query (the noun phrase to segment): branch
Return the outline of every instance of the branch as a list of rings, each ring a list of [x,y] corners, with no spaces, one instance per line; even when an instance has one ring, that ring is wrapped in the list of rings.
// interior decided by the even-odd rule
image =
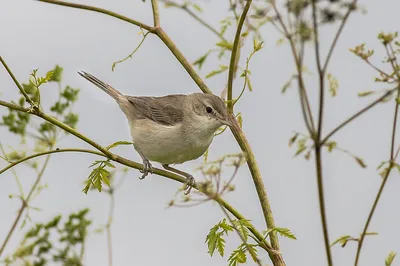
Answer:
[[[47,155],[46,159],[35,181],[28,194],[26,198],[21,198],[22,202],[22,204],[15,219],[13,224],[10,229],[1,247],[0,248],[0,255],[2,254],[6,246],[17,226],[24,211],[28,205],[30,199],[32,195],[40,181],[48,164],[51,155]],[[3,171],[0,171],[0,175],[1,173]]]
[[[319,77],[319,102],[318,121],[318,125],[316,135],[314,135],[315,151],[316,174],[318,191],[318,196],[320,208],[320,213],[323,232],[325,248],[328,264],[329,266],[333,265],[333,263],[330,246],[328,227],[328,223],[326,215],[326,211],[324,191],[323,176],[321,143],[322,127],[323,123],[324,103],[325,88],[324,87],[324,77],[325,75],[324,70],[321,65],[319,39],[318,29],[316,0],[312,0],[312,12],[314,33],[314,37],[315,53],[316,61]]]
[[[145,24],[114,12],[104,9],[92,6],[85,5],[66,2],[62,1],[54,0],[36,0],[38,1],[57,5],[70,7],[80,9],[91,11],[104,14],[110,16],[117,18],[126,22],[128,22],[135,25],[147,30],[147,31],[154,32],[154,27]]]
[[[395,140],[397,125],[399,105],[396,99],[395,103],[393,123],[392,130],[391,139],[391,143],[389,159],[389,165],[382,182],[370,212],[359,240],[356,254],[355,263],[354,265],[357,266],[358,264],[363,244],[368,228],[378,204],[384,188],[386,184],[391,171],[395,166],[395,160],[398,153],[394,153]],[[394,72],[396,74],[398,86],[397,87],[397,100],[400,96],[400,75],[398,71],[399,67],[398,67],[396,55],[393,49],[389,52],[388,45],[392,48],[390,43],[385,45],[386,52],[389,59]]]
[[[334,49],[346,23],[352,11],[356,8],[357,0],[353,0],[353,1],[350,5],[348,10],[343,18],[343,19],[339,28],[331,45],[324,64],[323,68],[322,68],[324,73],[325,72],[327,68]]]
[[[157,28],[160,26],[160,22],[159,13],[158,4],[157,0],[151,0],[152,8],[153,15],[154,27]]]
[[[223,41],[228,42],[215,28],[210,25],[204,20],[201,18],[195,13],[186,6],[188,5],[183,4],[181,5],[172,1],[166,0],[160,0],[160,1],[169,6],[170,6],[182,9],[194,19],[197,21],[212,32],[213,33],[219,38]]]
[[[241,31],[245,21],[247,13],[249,9],[252,2],[252,0],[248,0],[238,23],[238,26],[236,32],[232,50],[230,61],[229,71],[228,82],[227,103],[228,111],[231,115],[233,112],[233,103],[232,99],[233,81],[235,70],[235,64],[238,51],[240,48],[240,41]]]
[[[321,142],[321,145],[325,144],[333,135],[339,131],[345,126],[363,114],[371,109],[376,105],[392,94],[398,88],[393,88],[395,89],[390,90],[362,109],[344,121],[336,127],[329,133],[326,136]]]
[[[0,61],[3,65],[4,67],[7,71],[10,76],[13,80],[16,85],[18,83],[18,88],[22,94],[32,107],[36,105],[35,104],[30,98],[21,85],[20,86],[15,77],[11,71],[6,63],[0,55]]]

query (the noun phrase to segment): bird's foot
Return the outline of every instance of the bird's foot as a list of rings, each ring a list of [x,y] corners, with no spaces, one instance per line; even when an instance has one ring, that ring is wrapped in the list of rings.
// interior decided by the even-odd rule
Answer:
[[[138,178],[141,180],[145,178],[149,173],[151,174],[153,173],[153,169],[151,164],[148,159],[145,159],[144,157],[143,162],[143,170],[140,170],[141,174],[142,173],[144,174],[140,177]]]
[[[184,194],[187,195],[189,194],[193,186],[195,186],[196,182],[195,184],[195,178],[193,176],[189,175],[188,177],[187,175],[187,179],[185,185],[186,185],[185,188]]]

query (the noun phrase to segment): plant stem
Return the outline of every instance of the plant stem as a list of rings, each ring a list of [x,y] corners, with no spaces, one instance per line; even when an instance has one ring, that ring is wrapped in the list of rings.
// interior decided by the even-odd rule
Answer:
[[[243,26],[249,9],[252,2],[252,0],[247,0],[246,4],[239,20],[235,36],[231,55],[230,62],[228,80],[227,102],[227,106],[229,114],[233,114],[233,103],[232,99],[233,83],[235,68],[237,54],[240,49],[240,41],[241,31]]]
[[[54,0],[36,0],[39,2],[43,2],[57,5],[69,7],[86,10],[95,12],[105,14],[109,16],[117,18],[124,21],[135,25],[147,30],[148,31],[153,32],[155,28],[145,24],[114,12],[104,9],[92,6],[85,5],[66,2],[62,1]]]
[[[355,261],[355,266],[358,265],[361,252],[363,244],[368,228],[373,216],[376,209],[385,186],[387,182],[389,176],[392,170],[395,166],[395,161],[397,154],[395,155],[394,149],[395,145],[395,140],[397,125],[399,106],[396,100],[395,102],[394,115],[392,129],[391,138],[391,142],[389,160],[389,165],[382,182],[366,222],[358,243]],[[396,55],[392,48],[390,52],[387,45],[389,45],[391,49],[390,43],[385,45],[385,47],[388,58],[390,58],[390,62],[394,72],[397,78],[397,98],[400,98],[400,75],[398,71],[399,67],[398,67]]]
[[[363,114],[371,109],[376,105],[392,94],[398,88],[395,88],[388,91],[380,97],[375,100],[365,107],[351,116],[336,127],[329,133],[323,139],[321,142],[321,145],[325,144],[333,135],[339,131],[348,124]]]
[[[171,6],[182,9],[183,10],[202,25],[208,29],[224,42],[228,42],[218,31],[201,18],[191,10],[184,4],[179,4],[175,2],[167,0],[162,0],[160,1],[169,6]]]
[[[153,15],[154,27],[157,28],[160,26],[160,20],[159,16],[158,1],[156,0],[151,0]]]
[[[107,223],[106,227],[107,237],[107,244],[108,256],[108,260],[109,266],[112,266],[113,264],[113,259],[112,253],[113,255],[112,248],[112,239],[111,228],[113,217],[115,205],[115,199],[114,190],[111,190],[109,193],[110,197],[110,201],[109,214]]]
[[[40,181],[48,164],[50,157],[50,153],[46,158],[44,163],[35,181],[28,194],[26,198],[22,198],[22,204],[15,219],[13,224],[10,229],[1,247],[0,248],[0,257],[3,252],[6,246],[17,226],[24,211],[28,205],[30,199],[32,195]]]

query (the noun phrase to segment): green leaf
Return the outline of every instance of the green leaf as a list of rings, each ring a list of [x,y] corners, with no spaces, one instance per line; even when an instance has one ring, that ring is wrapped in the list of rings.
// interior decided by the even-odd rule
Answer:
[[[201,13],[203,13],[203,9],[197,4],[192,4],[193,8],[197,11]]]
[[[208,253],[211,255],[209,256],[213,256],[213,254],[216,248],[217,240],[217,232],[219,228],[219,226],[218,224],[211,228],[206,238],[206,241],[205,241],[208,245]]]
[[[392,263],[394,259],[397,254],[396,252],[392,251],[390,251],[385,261],[385,266],[391,266]]]
[[[363,92],[359,92],[358,95],[359,97],[363,97],[368,96],[374,93],[373,91],[367,91]]]
[[[297,156],[304,152],[307,148],[306,146],[300,146],[296,152],[294,156]]]
[[[387,162],[385,161],[383,161],[378,165],[377,170],[381,169]]]
[[[335,149],[337,147],[337,143],[334,141],[330,141],[325,144],[327,147],[329,152],[332,152],[334,148]]]
[[[376,232],[369,232],[365,233],[366,237],[368,234],[369,236],[378,235],[378,233]]]
[[[239,220],[234,220],[233,223],[236,228],[238,232],[245,241],[247,241],[248,240],[249,232],[248,228],[251,228],[252,226],[249,220],[241,219]]]
[[[355,156],[354,158],[359,165],[363,168],[366,168],[367,166],[363,160],[362,158]]]
[[[222,73],[228,69],[228,66],[224,65],[220,65],[220,69],[211,71],[210,73],[205,76],[205,78],[209,78],[218,74]]]
[[[287,237],[287,238],[296,240],[297,239],[293,233],[292,233],[290,229],[286,228],[276,227],[275,228],[271,228],[267,230],[264,232],[267,237],[271,232],[276,232],[280,234],[282,236]]]
[[[254,38],[253,43],[253,48],[255,52],[256,50],[256,52],[262,49],[263,47],[263,42],[258,42],[256,38]]]
[[[348,235],[344,235],[346,236],[342,236],[340,237],[331,244],[331,247],[335,245],[336,244],[340,243],[342,246],[343,247],[345,246],[350,238],[352,238],[352,236]]]
[[[107,150],[111,150],[109,149],[122,145],[130,145],[134,144],[132,142],[124,141],[117,141],[106,147]]]
[[[193,61],[193,65],[198,66],[199,70],[201,69],[209,54],[209,52],[208,52],[199,58],[194,62]]]
[[[233,227],[227,223],[225,218],[218,224],[219,228],[223,229],[223,233],[224,231],[227,235],[229,231],[233,231]]]
[[[217,244],[217,249],[219,253],[221,256],[222,257],[224,256],[225,242],[225,241],[222,237],[218,237],[217,239],[216,246]]]
[[[225,49],[232,50],[233,48],[233,44],[227,41],[221,41],[216,44],[216,45],[220,47]]]
[[[247,260],[246,253],[245,255],[244,248],[244,243],[237,248],[237,249],[232,252],[228,260],[228,265],[231,266],[237,266],[238,264],[242,264],[246,262]]]
[[[328,73],[327,76],[328,81],[329,85],[329,90],[331,94],[332,97],[335,97],[337,95],[337,91],[339,87],[339,83],[337,79],[330,73]]]
[[[57,64],[53,70],[52,69],[53,73],[53,74],[50,80],[48,81],[53,82],[61,82],[62,76],[63,68],[58,65]]]

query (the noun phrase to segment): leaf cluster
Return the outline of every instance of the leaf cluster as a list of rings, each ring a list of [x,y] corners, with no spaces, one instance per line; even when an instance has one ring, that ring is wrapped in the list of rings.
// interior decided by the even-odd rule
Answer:
[[[88,228],[92,222],[87,216],[89,209],[83,209],[75,213],[70,214],[64,223],[65,224],[61,224],[62,216],[60,215],[56,216],[46,223],[37,223],[27,231],[20,245],[14,253],[5,259],[5,264],[10,265],[18,259],[23,261],[25,265],[39,266],[54,265],[54,263],[59,262],[64,266],[82,266],[83,249],[88,233]],[[82,253],[78,256],[78,250]]]

